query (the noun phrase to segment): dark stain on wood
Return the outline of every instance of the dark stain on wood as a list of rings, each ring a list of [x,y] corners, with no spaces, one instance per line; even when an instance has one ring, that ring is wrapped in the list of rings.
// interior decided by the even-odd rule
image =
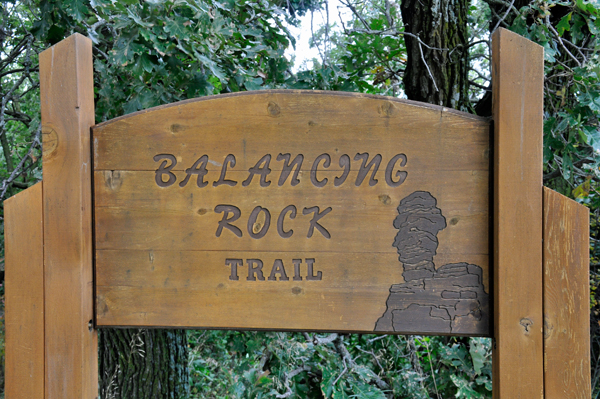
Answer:
[[[114,191],[118,190],[121,186],[122,184],[122,180],[121,176],[120,171],[108,170],[110,171],[104,171],[104,175],[106,187],[107,187],[111,190]]]
[[[176,123],[175,123],[170,126],[170,131],[173,133],[178,133],[185,130],[186,128],[186,126]]]

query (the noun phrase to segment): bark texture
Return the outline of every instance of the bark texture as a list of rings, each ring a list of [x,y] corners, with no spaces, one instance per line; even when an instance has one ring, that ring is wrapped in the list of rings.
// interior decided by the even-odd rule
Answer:
[[[186,330],[112,329],[100,329],[99,334],[99,367],[100,391],[102,399],[170,399],[187,398],[189,382],[187,366],[188,356]]]
[[[405,39],[407,50],[407,65],[403,78],[404,88],[409,99],[469,111],[470,105],[467,92],[468,82],[468,40],[467,19],[469,0],[401,0],[401,12],[406,32],[419,36],[423,44],[413,37],[406,35]],[[436,49],[427,48],[424,44]]]

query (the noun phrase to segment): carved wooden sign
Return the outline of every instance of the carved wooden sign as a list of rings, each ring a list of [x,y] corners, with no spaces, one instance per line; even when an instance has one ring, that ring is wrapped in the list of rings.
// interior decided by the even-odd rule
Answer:
[[[389,98],[346,93],[283,91],[262,91],[189,100],[115,119],[93,127],[96,299],[97,326],[169,326],[215,328],[489,335],[489,120],[440,107]]]

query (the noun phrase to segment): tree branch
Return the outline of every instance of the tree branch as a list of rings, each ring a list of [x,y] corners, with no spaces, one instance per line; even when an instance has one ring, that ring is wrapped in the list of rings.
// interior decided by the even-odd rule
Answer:
[[[31,154],[40,144],[41,128],[38,128],[31,145],[27,153],[20,161],[8,178],[3,181],[0,190],[0,199],[4,199],[7,190],[10,185],[21,173],[24,165],[27,159]]]
[[[491,30],[492,35],[493,34],[500,24],[505,20],[512,8],[514,4],[515,0],[512,0],[505,13],[498,21],[494,28],[494,29]]]
[[[340,375],[333,384],[334,385],[341,377],[347,370],[347,365],[354,369],[357,365],[351,356],[343,341],[343,336],[338,336],[334,341],[335,348],[342,357],[345,367],[344,371]],[[372,377],[376,384],[380,389],[386,389],[390,386],[378,376],[373,373]]]
[[[559,34],[550,22],[549,15],[546,15],[545,19],[547,28],[553,33],[560,46],[562,47],[572,60],[574,60],[576,64],[580,67],[581,67],[582,63],[568,50]]]
[[[558,168],[553,171],[543,176],[543,181],[548,181],[562,175],[562,172],[560,168]],[[573,162],[573,167],[579,167],[585,164],[590,164],[595,162],[592,159],[584,158],[574,163]]]

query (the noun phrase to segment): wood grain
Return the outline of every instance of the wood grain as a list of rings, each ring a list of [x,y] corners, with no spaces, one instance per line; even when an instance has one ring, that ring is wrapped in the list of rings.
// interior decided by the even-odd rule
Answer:
[[[90,128],[94,123],[92,52],[91,40],[76,33],[40,54],[40,80],[43,144],[44,183],[43,187],[44,207],[44,225],[46,380],[46,398],[93,398],[98,395],[97,356],[97,333],[93,328],[92,216],[91,189]]]
[[[494,239],[493,272],[494,324],[493,382],[494,398],[543,398],[542,242],[542,120],[543,98],[543,48],[506,29],[498,29],[493,36],[493,68],[494,169],[493,234]]]
[[[184,327],[359,331],[416,332],[473,335],[489,335],[487,306],[489,249],[489,121],[443,108],[387,98],[355,94],[291,91],[267,91],[215,97],[173,104],[100,124],[93,129],[98,326],[179,326]],[[427,193],[426,205],[417,205],[439,219],[440,229],[416,234],[413,251],[431,241],[433,246],[416,264],[399,260],[400,244],[394,244],[400,227],[394,225],[401,202],[416,193]],[[308,267],[307,259],[314,259],[315,269],[323,273],[320,281],[263,281],[229,280],[231,266],[226,266],[226,259],[243,259],[239,269],[248,272],[248,259],[261,259],[266,279],[279,258],[288,275],[294,271],[293,259],[302,259],[302,268]],[[439,286],[453,289],[447,273],[434,271],[444,266],[463,262],[481,270],[470,290],[480,290],[485,302],[473,302],[472,292],[453,298],[443,298]],[[287,160],[304,157],[296,179],[281,177],[287,161],[276,158],[281,154],[290,154]],[[219,229],[223,205],[236,207],[240,215],[231,228]],[[428,327],[413,317],[416,302],[427,319],[442,311],[439,327]],[[368,159],[381,158],[376,175],[361,173],[362,160],[360,154],[368,154]],[[408,279],[426,289],[389,296]],[[270,154],[269,173],[249,180],[251,168],[265,167],[266,156]],[[329,212],[319,220],[320,228],[311,225],[313,207]],[[223,172],[223,164],[227,165],[226,178],[233,185],[216,185]],[[269,210],[270,223],[262,210],[256,220],[249,218],[258,207]],[[285,208],[282,232],[276,223]],[[461,304],[465,312],[445,311]],[[453,318],[463,316],[474,322],[470,324]],[[402,154],[407,163],[391,161]],[[156,178],[159,167],[170,170]],[[375,326],[385,313],[387,322]],[[405,172],[405,180],[396,186],[401,174]]]
[[[306,281],[307,267],[305,260],[310,253],[277,254],[266,252],[249,252],[215,251],[205,253],[197,251],[121,251],[107,250],[98,252],[97,262],[102,269],[98,273],[98,320],[105,326],[165,326],[215,328],[231,325],[242,329],[301,330],[309,326],[311,330],[334,331],[372,331],[377,320],[385,311],[390,281],[402,281],[402,271],[393,255],[385,257],[379,254],[349,254],[343,257],[336,253],[315,254],[314,270],[322,272],[323,279],[319,281]],[[248,271],[246,259],[262,259],[265,281],[247,281]],[[289,281],[268,281],[274,260],[281,259]],[[239,281],[229,281],[230,269],[224,260],[231,257],[244,259],[244,265],[238,268]],[[391,258],[380,274],[372,274],[368,267],[345,268],[346,264],[376,265],[386,258]],[[294,281],[294,267],[291,259],[302,259],[301,269],[302,281]],[[472,257],[473,261],[486,262],[486,256]],[[486,331],[472,331],[469,333],[487,335]],[[406,326],[408,333],[412,326]]]
[[[406,195],[422,187],[425,181],[448,180],[455,178],[457,182],[446,187],[432,187],[430,193],[436,197],[449,226],[440,233],[440,245],[437,252],[445,254],[453,253],[457,257],[464,254],[488,254],[488,234],[470,234],[477,230],[485,232],[488,221],[488,178],[485,172],[434,173],[426,171],[413,180],[409,178],[401,188],[393,189],[384,185],[357,188],[353,184],[336,187],[327,184],[324,188],[303,187],[302,183],[294,187],[243,187],[239,184],[234,187],[206,187],[206,191],[190,185],[182,189],[175,187],[165,189],[155,185],[153,172],[109,171],[110,184],[104,172],[95,172],[95,220],[97,232],[96,250],[113,249],[200,250],[251,250],[275,248],[279,251],[354,252],[383,252],[395,254],[396,250],[391,244],[397,231],[392,224],[400,200]],[[223,214],[213,210],[220,203],[236,205],[243,215],[234,224],[242,230],[242,238],[226,230],[217,238],[215,232]],[[257,205],[270,209],[271,224],[265,236],[259,240],[250,237],[247,231],[248,216]],[[302,208],[316,205],[322,209],[333,207],[332,212],[323,218],[321,224],[333,235],[331,240],[318,233],[308,240],[307,235],[312,215],[302,215]],[[283,240],[277,232],[276,221],[281,211],[291,203],[298,208],[296,219],[285,218],[285,229],[293,229],[293,236]],[[333,180],[337,172],[320,174]],[[357,174],[351,171],[348,180]]]
[[[237,93],[233,95],[211,96],[164,106],[104,122],[94,127],[94,170],[156,170],[158,164],[152,159],[156,154],[173,153],[179,161],[174,170],[184,170],[205,153],[220,165],[229,153],[237,156],[236,170],[246,171],[265,154],[273,154],[272,164],[281,164],[274,159],[278,153],[304,154],[304,170],[309,170],[313,160],[322,153],[329,153],[337,162],[337,156],[346,153],[353,157],[358,152],[381,153],[386,161],[398,151],[412,154],[407,163],[408,167],[434,151],[438,157],[434,165],[444,170],[488,170],[489,136],[481,133],[487,123],[486,119],[432,105],[385,97],[350,93],[284,90]],[[340,170],[335,161],[329,169]]]
[[[42,190],[42,183],[39,183],[4,201],[5,251],[5,301],[6,336],[5,395],[11,399],[44,399],[44,288]]]
[[[589,300],[589,209],[549,189],[544,188],[544,316],[545,320],[544,343],[544,371],[545,399],[561,398],[589,399],[591,395]]]

